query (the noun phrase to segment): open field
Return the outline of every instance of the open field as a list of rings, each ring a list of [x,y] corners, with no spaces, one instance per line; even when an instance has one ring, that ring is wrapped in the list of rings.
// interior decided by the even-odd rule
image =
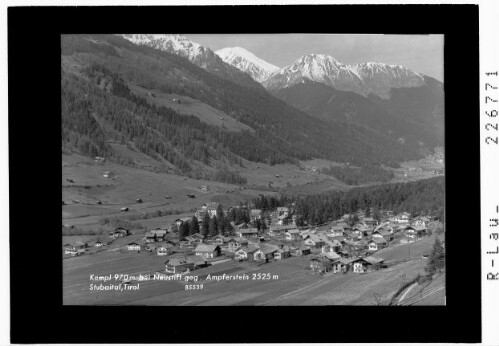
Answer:
[[[386,262],[405,260],[421,258],[422,254],[430,252],[432,247],[435,240],[436,235],[431,235],[433,236],[422,238],[419,240],[412,243],[404,244],[396,244],[380,250],[374,253],[374,256],[383,258]],[[438,236],[441,241],[445,239],[443,234]]]
[[[180,280],[170,281],[153,280],[140,282],[140,288],[136,291],[93,291],[89,289],[90,284],[100,284],[90,280],[90,275],[112,275],[116,274],[141,275],[152,274],[157,271],[163,271],[166,258],[145,252],[140,253],[116,251],[118,244],[113,244],[114,249],[91,255],[64,259],[64,303],[69,305],[90,304],[105,305],[109,304],[156,305],[375,305],[379,303],[386,305],[391,297],[404,281],[424,271],[426,260],[419,256],[378,271],[362,274],[335,274],[329,273],[323,276],[314,275],[308,268],[310,257],[295,257],[260,265],[250,262],[238,262],[231,260],[189,273],[198,281],[186,282],[184,278]],[[228,275],[247,274],[247,280],[206,280],[208,275]],[[186,290],[185,284],[204,285],[201,290]],[[270,273],[268,280],[254,280],[254,275]],[[394,252],[391,257],[400,261],[402,252],[398,253]],[[123,244],[127,243],[131,239],[119,239]],[[116,284],[120,282],[110,281],[102,284]],[[441,305],[441,299],[434,302]],[[428,300],[427,304],[432,304],[433,300]]]

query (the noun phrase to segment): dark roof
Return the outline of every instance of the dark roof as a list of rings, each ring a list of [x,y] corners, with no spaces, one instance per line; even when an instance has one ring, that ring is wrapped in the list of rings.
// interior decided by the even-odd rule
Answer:
[[[198,244],[194,251],[197,252],[197,251],[204,252],[214,252],[220,246],[216,245],[200,244]]]

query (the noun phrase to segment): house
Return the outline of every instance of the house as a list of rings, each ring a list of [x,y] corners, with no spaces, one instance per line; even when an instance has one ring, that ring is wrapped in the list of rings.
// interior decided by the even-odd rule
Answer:
[[[354,257],[352,258],[342,258],[339,260],[334,262],[332,270],[336,273],[345,273],[349,271],[353,271],[353,263],[359,258]]]
[[[161,241],[165,239],[168,232],[168,231],[163,229],[157,228],[159,229],[153,230],[150,232],[155,235],[156,239],[156,241]]]
[[[258,229],[256,228],[249,228],[247,229],[241,229],[235,232],[238,237],[245,238],[257,238],[259,235]]]
[[[388,242],[393,240],[393,234],[388,230],[384,228],[380,228],[380,229],[374,231],[371,236],[373,237],[371,238],[383,238]]]
[[[365,265],[366,271],[374,271],[382,268],[384,263],[384,259],[382,258],[370,256],[366,257],[365,257],[362,259],[366,262]]]
[[[248,240],[243,238],[232,238],[228,243],[228,251],[230,252],[234,252],[240,247],[247,246],[248,244]]]
[[[410,214],[405,212],[402,213],[394,217],[394,221],[397,223],[408,223],[409,221]]]
[[[221,255],[221,251],[220,246],[216,245],[198,244],[194,251],[197,257],[198,256],[202,256],[207,259],[209,258],[213,258],[217,257]]]
[[[277,207],[277,213],[278,219],[282,219],[281,220],[288,217],[289,215],[289,208],[285,207]]]
[[[377,220],[373,219],[375,218],[369,217],[365,217],[364,216],[363,221],[367,227],[373,227],[377,225]]]
[[[295,255],[298,256],[303,256],[308,255],[312,252],[310,252],[310,248],[304,245],[295,250]]]
[[[173,251],[173,247],[167,243],[163,244],[156,246],[156,252],[158,256],[163,256],[170,255]]]
[[[263,260],[268,261],[274,258],[274,254],[277,250],[276,248],[272,247],[261,247],[256,251],[254,252],[253,257],[255,261],[258,261]]]
[[[347,251],[351,254],[355,254],[358,255],[364,250],[368,248],[368,243],[364,241],[349,241],[347,240],[343,245],[343,249]]]
[[[322,247],[325,243],[325,241],[321,239],[318,235],[312,234],[305,240],[304,244],[314,248],[318,248]]]
[[[240,261],[249,259],[253,259],[254,253],[259,250],[259,247],[254,245],[250,245],[246,247],[241,247],[237,250],[234,253],[234,259]]]
[[[124,237],[128,235],[129,235],[129,231],[121,227],[118,227],[113,231],[109,233],[110,237],[116,238],[120,237]]]
[[[322,253],[333,252],[337,252],[341,250],[342,249],[342,245],[339,241],[335,240],[327,240],[322,247]]]
[[[156,242],[156,234],[150,231],[151,232],[146,232],[144,239],[146,243],[151,243]]]
[[[192,235],[184,238],[184,240],[188,242],[190,246],[196,246],[201,243],[202,243],[202,240],[199,238]]]
[[[405,229],[405,233],[407,238],[411,239],[415,239],[420,238],[427,234],[427,227],[423,227],[407,226]]]
[[[206,210],[202,209],[197,209],[194,214],[195,217],[200,221],[202,221],[208,213]]]
[[[206,260],[203,256],[191,255],[190,256],[186,256],[186,259],[188,263],[192,263],[193,265],[193,269],[202,268],[208,266],[208,264]]]
[[[233,238],[229,237],[225,237],[219,234],[219,235],[216,236],[212,238],[212,242],[213,244],[222,245],[227,243]]]
[[[209,215],[211,217],[213,217],[217,215],[217,211],[219,207],[220,204],[215,202],[209,202],[205,204],[203,204],[202,209],[206,211]]]
[[[200,189],[203,191],[207,192],[209,189],[207,185],[203,185],[199,187],[201,188]]]
[[[185,240],[184,241],[180,241],[179,243],[179,247],[183,249],[188,248],[192,248],[193,246],[189,241]]]
[[[165,264],[165,271],[169,273],[177,274],[179,273],[188,272],[193,269],[194,269],[194,265],[195,266],[193,262],[189,262],[185,257],[180,257],[176,258],[172,258],[166,261]]]
[[[424,216],[416,218],[413,222],[412,225],[412,226],[417,227],[426,227],[428,226],[430,221],[431,221],[428,217]]]
[[[194,237],[200,239],[202,242],[205,238],[205,236],[198,232],[193,234],[192,233],[192,237]]]
[[[189,217],[185,217],[183,218],[179,218],[174,221],[175,225],[178,227],[179,227],[185,222],[189,222],[190,218]]]
[[[383,238],[373,238],[368,244],[368,250],[371,251],[377,251],[383,248],[387,247],[387,241]]]
[[[330,230],[330,233],[332,237],[343,236],[344,230],[345,229],[341,226],[332,226]]]
[[[127,249],[130,251],[140,251],[141,247],[140,244],[136,243],[137,242],[132,242],[127,245]]]
[[[262,217],[262,210],[260,209],[251,209],[250,212],[250,220],[253,221],[260,220]]]
[[[383,259],[378,257],[368,256],[369,257],[359,258],[357,259],[350,264],[354,265],[352,267],[354,273],[364,273],[377,270],[381,268],[383,264]]]
[[[114,173],[110,171],[105,171],[107,172],[104,172],[103,176],[106,178],[114,178],[115,176],[115,174]]]
[[[64,253],[68,255],[77,255],[78,253],[78,252],[75,246],[69,243],[64,245]]]
[[[299,231],[298,229],[292,229],[285,232],[286,240],[290,241],[297,240],[298,240],[300,236]]]
[[[94,244],[95,247],[102,247],[104,244],[100,241],[96,241]]]
[[[319,257],[315,257],[310,260],[310,269],[311,269],[316,273],[326,273],[331,271],[333,267],[333,262],[327,258]]]
[[[326,258],[334,262],[340,260],[342,257],[338,254],[334,252],[328,252],[326,253],[322,253],[321,255]]]
[[[286,232],[287,230],[295,228],[293,227],[295,226],[285,225],[271,225],[268,232],[270,236],[277,236],[282,234]]]
[[[287,258],[291,256],[290,250],[288,246],[282,246],[284,247],[277,248],[276,252],[274,254],[274,258],[280,260]]]

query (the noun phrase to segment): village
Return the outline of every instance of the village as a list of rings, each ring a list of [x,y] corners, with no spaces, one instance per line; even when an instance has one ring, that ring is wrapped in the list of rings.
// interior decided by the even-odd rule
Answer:
[[[224,209],[220,203],[210,202],[204,204],[190,217],[179,218],[164,227],[146,231],[142,237],[126,242],[134,232],[121,227],[117,228],[109,233],[108,240],[102,241],[79,242],[64,245],[64,256],[69,257],[90,254],[108,249],[119,239],[122,245],[108,251],[119,251],[123,253],[143,253],[164,258],[164,266],[160,273],[169,274],[188,274],[204,268],[229,261],[244,262],[257,266],[263,266],[267,263],[283,261],[291,257],[301,257],[308,258],[308,269],[315,274],[338,273],[354,273],[358,274],[381,270],[388,266],[383,256],[377,254],[380,250],[403,244],[411,244],[429,236],[436,230],[444,231],[442,223],[431,215],[421,215],[413,217],[406,212],[396,214],[391,211],[378,211],[376,220],[372,215],[372,210],[360,210],[353,214],[346,214],[338,220],[334,220],[322,225],[297,225],[298,215],[292,205],[264,211],[240,205]],[[239,214],[238,222],[232,221],[222,229],[212,229],[208,223],[216,222],[217,216]]]

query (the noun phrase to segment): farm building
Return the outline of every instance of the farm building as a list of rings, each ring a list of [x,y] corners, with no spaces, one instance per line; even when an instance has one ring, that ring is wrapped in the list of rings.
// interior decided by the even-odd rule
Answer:
[[[220,256],[221,252],[220,246],[216,245],[199,244],[194,251],[197,256],[202,256],[207,259],[210,258],[214,258]]]
[[[114,173],[111,171],[107,171],[103,173],[103,176],[106,178],[113,178],[115,177],[115,173]]]
[[[291,255],[290,250],[288,246],[284,246],[280,248],[277,248],[276,252],[274,254],[274,258],[277,259],[281,260],[282,259],[289,258]]]
[[[113,238],[124,237],[130,234],[130,233],[128,230],[121,227],[119,227],[112,231],[108,234]]]
[[[327,258],[315,257],[310,260],[310,269],[311,269],[316,273],[326,273],[332,270],[333,266],[333,262]]]
[[[127,249],[130,251],[140,251],[141,247],[140,244],[136,243],[137,242],[132,242],[127,245]]]
[[[77,255],[78,253],[78,252],[75,246],[71,244],[65,244],[64,247],[64,253],[68,255]]]
[[[303,256],[308,255],[312,252],[310,252],[310,248],[307,246],[302,246],[295,250],[295,255],[298,256]]]
[[[176,258],[172,258],[166,261],[165,264],[165,270],[166,272],[176,274],[190,271],[190,270],[194,269],[195,265],[193,262],[189,262],[185,257],[180,257]]]
[[[190,246],[196,246],[201,243],[202,243],[202,240],[200,238],[192,236],[188,236],[183,239],[188,242]]]

